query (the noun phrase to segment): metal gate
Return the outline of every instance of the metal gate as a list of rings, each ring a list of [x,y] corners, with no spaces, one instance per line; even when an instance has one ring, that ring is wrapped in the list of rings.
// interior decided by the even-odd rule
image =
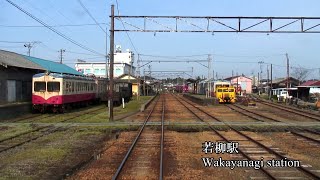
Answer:
[[[16,100],[16,81],[14,80],[7,80],[7,101],[10,102],[15,102]]]

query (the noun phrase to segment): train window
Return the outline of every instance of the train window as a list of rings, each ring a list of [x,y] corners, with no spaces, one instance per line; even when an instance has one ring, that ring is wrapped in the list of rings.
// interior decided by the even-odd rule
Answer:
[[[94,69],[94,73],[95,75],[99,74],[99,69]]]
[[[234,92],[234,89],[229,89],[229,92]]]
[[[228,92],[228,89],[223,89],[223,92]]]
[[[222,89],[218,89],[218,92],[222,92]]]
[[[50,92],[59,92],[60,90],[60,82],[48,82],[47,85],[47,91]]]
[[[66,90],[66,92],[71,92],[71,86],[70,82],[66,82],[65,86]]]
[[[47,91],[46,90],[46,83],[44,82],[35,82],[34,85],[34,91],[39,92]]]

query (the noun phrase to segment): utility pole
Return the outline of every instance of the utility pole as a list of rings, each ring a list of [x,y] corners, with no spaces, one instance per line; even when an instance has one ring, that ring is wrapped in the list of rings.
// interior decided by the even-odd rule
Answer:
[[[150,85],[151,83],[151,65],[148,65],[149,73],[149,83]],[[152,86],[149,85],[149,87],[147,87],[147,96],[149,96],[149,88]]]
[[[273,66],[271,63],[271,75],[270,73],[271,79],[271,86],[270,84],[271,93],[270,97],[272,97],[273,92],[272,94],[273,84]]]
[[[286,53],[287,65],[287,84],[286,88],[287,92],[286,98],[286,102],[288,102],[289,88],[289,60],[288,53]]]
[[[60,54],[60,64],[62,64],[63,58],[63,54],[65,51],[65,49],[61,49],[59,50]]]
[[[138,85],[137,96],[137,100],[141,99],[140,98],[140,81],[141,83],[140,78],[140,54],[138,54],[137,67],[137,73]]]
[[[232,69],[232,79],[234,76],[234,71]]]
[[[193,79],[193,74],[194,68],[192,67],[191,66],[192,70],[192,77]],[[320,69],[319,70],[320,72]]]
[[[211,54],[208,54],[208,97],[211,97],[211,79],[210,75],[211,71]]]
[[[238,82],[239,84],[238,77],[239,79],[238,73],[239,72],[236,73],[237,79],[237,89],[236,90],[237,94],[235,95],[240,95],[238,89],[239,91]],[[241,92],[240,91],[240,93],[241,93]]]
[[[260,72],[258,72],[258,81],[257,85],[258,89],[258,93],[260,96]]]
[[[144,72],[144,81],[143,86],[144,92],[144,96],[146,96],[146,86],[145,88],[146,81],[145,72],[145,68],[143,72]]]
[[[287,87],[287,91],[288,93],[289,83],[289,60],[288,53],[286,53],[287,65],[287,84],[286,89]]]
[[[258,62],[260,65],[260,79],[262,80],[263,79],[262,74],[263,73],[262,69],[262,65],[264,62],[265,61],[260,61]]]
[[[105,55],[106,61],[106,67],[105,68],[106,72],[105,70],[106,76],[105,74],[106,80],[107,80],[109,76],[108,75],[108,67],[109,69],[108,64],[109,57],[108,50],[108,32],[107,34],[108,30],[108,23],[106,23],[106,40],[105,38],[106,42],[106,57]]]
[[[267,81],[268,93],[268,97],[270,97],[270,91],[269,78],[269,67],[267,64]]]
[[[213,75],[212,73],[213,77],[213,80],[215,80],[215,73],[213,69]]]
[[[114,86],[113,88],[114,82],[114,78],[113,80],[114,72],[114,37],[114,5],[111,5],[111,20],[110,37],[110,79],[109,83],[110,87],[109,96],[109,105],[110,103],[109,110],[109,121],[113,121],[114,120],[113,113],[113,92]]]
[[[23,46],[28,48],[28,56],[30,56],[31,49],[33,46],[33,44],[29,43],[25,43],[27,44],[23,44],[25,45]]]

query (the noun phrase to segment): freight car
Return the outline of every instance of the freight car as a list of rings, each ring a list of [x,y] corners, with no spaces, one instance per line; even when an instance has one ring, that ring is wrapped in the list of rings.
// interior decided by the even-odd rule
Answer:
[[[106,102],[109,98],[109,83],[106,79],[100,78],[84,76],[78,76],[61,74],[53,73],[41,73],[33,76],[32,89],[32,97],[33,111],[37,111],[44,112],[46,111],[59,112],[63,113],[66,107],[82,105],[86,105],[93,102],[97,102],[102,101]],[[117,81],[117,79],[114,83],[114,93],[113,104],[120,104],[123,97],[126,101],[129,101],[132,95],[131,92],[131,84],[127,82]]]

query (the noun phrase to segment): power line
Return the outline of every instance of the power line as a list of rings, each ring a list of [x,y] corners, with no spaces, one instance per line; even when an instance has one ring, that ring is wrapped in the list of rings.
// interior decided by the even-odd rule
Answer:
[[[85,53],[77,52],[66,50],[65,52],[76,54],[85,55],[90,55],[91,56],[95,54],[91,54]],[[97,56],[100,57],[102,56]]]
[[[81,48],[91,52],[95,54],[98,54],[104,56],[104,55],[83,45],[77,42],[69,37],[58,31],[44,22],[39,19],[30,13],[23,9],[21,7],[14,3],[10,0],[5,0],[9,3],[27,15],[38,22],[52,31],[62,37],[68,41]]]
[[[95,24],[99,26],[102,31],[107,34],[107,31],[103,29],[100,25],[92,15],[86,7],[81,1],[82,0],[78,0],[79,3],[85,11],[91,18],[95,23]]]
[[[140,54],[142,56],[154,57],[165,58],[172,58],[187,57],[195,57],[202,56],[206,56],[209,54],[202,54],[196,55],[192,55],[178,56],[166,56],[154,55]]]
[[[131,37],[130,37],[128,32],[126,31],[125,31],[128,38],[132,46],[136,52],[137,53],[139,54],[131,39]],[[117,8],[118,15],[120,16],[120,14],[118,0],[116,0]],[[121,18],[119,18],[122,24],[124,29],[126,30],[125,26]]]
[[[0,41],[0,42],[5,43],[15,43],[19,44],[30,43],[26,41],[25,42],[19,41]]]
[[[95,23],[96,24],[91,23],[87,23],[85,24],[67,24],[53,25],[50,27],[76,27],[91,26],[104,25],[109,24],[110,26],[110,23],[97,23],[99,24]],[[0,25],[0,27],[9,28],[42,28],[45,26],[35,25]]]

